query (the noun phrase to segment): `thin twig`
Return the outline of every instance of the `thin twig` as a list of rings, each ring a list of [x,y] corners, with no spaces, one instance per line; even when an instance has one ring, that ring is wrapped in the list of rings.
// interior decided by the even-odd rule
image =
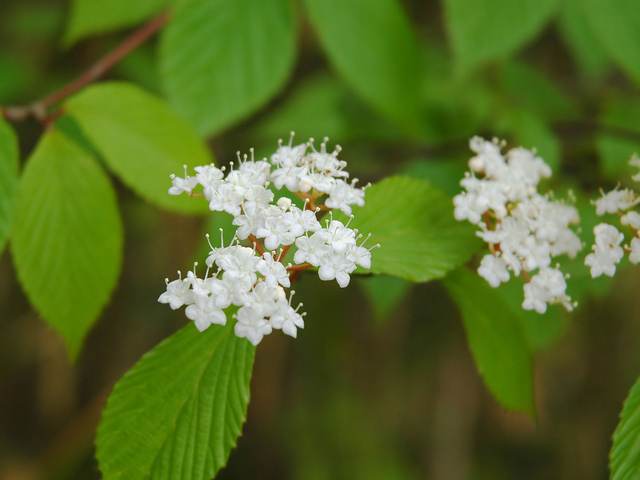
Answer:
[[[166,24],[170,16],[169,12],[163,12],[134,32],[77,78],[53,93],[27,106],[16,106],[2,107],[2,116],[8,120],[19,121],[31,116],[46,124],[47,114],[48,109],[90,83],[101,77],[126,56]]]

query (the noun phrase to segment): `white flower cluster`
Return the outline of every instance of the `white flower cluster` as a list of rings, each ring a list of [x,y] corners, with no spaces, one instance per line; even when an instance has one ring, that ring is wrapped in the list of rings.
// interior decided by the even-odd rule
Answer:
[[[551,176],[551,168],[532,151],[522,148],[515,148],[502,155],[501,150],[502,144],[495,140],[491,142],[475,136],[470,142],[470,148],[477,154],[469,162],[470,169],[460,183],[466,190],[454,197],[454,215],[457,220],[467,220],[482,229],[476,234],[487,243],[491,252],[483,258],[477,272],[494,287],[510,279],[510,272],[525,277],[523,309],[545,313],[548,304],[561,303],[568,311],[576,307],[566,292],[566,277],[557,266],[551,266],[552,258],[563,253],[572,258],[583,248],[580,239],[569,227],[579,222],[578,212],[575,207],[553,200],[536,192],[540,180]],[[537,269],[533,277],[528,274]]]
[[[629,255],[629,260],[634,264],[638,264],[640,260],[640,214],[630,209],[640,202],[640,197],[633,190],[616,188],[608,193],[601,192],[602,197],[594,202],[597,215],[601,216],[605,214],[616,214],[620,216],[620,221],[632,231],[633,237],[629,245],[619,246],[624,239],[624,235],[614,226],[606,223],[601,223],[594,227],[595,243],[592,247],[592,252],[585,259],[585,265],[589,266],[592,279],[604,274],[611,277],[615,274],[616,266],[624,256],[625,250]],[[630,165],[640,168],[640,159],[635,156],[630,159]],[[633,181],[640,182],[640,173],[632,176]]]
[[[251,158],[238,156],[239,164],[225,175],[225,168],[220,169],[212,164],[195,168],[195,176],[182,178],[172,175],[170,194],[177,195],[186,192],[195,197],[193,190],[200,184],[211,211],[225,211],[234,216],[233,225],[238,227],[230,246],[212,247],[206,262],[208,267],[204,279],[198,278],[194,271],[167,284],[167,290],[157,300],[176,309],[186,304],[185,314],[201,332],[212,324],[225,325],[227,319],[224,310],[232,305],[237,307],[235,333],[238,337],[245,337],[255,346],[274,329],[280,329],[286,334],[296,338],[298,328],[304,328],[303,313],[298,313],[301,303],[294,309],[291,305],[292,292],[287,301],[285,290],[302,270],[317,266],[321,280],[335,280],[343,289],[350,283],[350,275],[358,266],[368,269],[371,263],[371,248],[365,248],[364,244],[370,235],[365,238],[354,229],[330,216],[322,227],[317,215],[336,207],[351,217],[351,205],[364,206],[364,188],[355,188],[356,180],[347,184],[346,162],[338,160],[339,146],[331,154],[326,151],[326,138],[318,151],[314,149],[312,139],[304,144],[292,146],[293,134],[288,145],[280,143],[270,162],[266,160],[256,161],[251,150]],[[302,200],[304,206],[300,209],[288,197],[279,197],[274,204],[275,195],[270,186],[280,189],[285,186]],[[294,264],[284,264],[285,257],[294,244],[296,248],[293,258]],[[249,239],[253,247],[242,246],[240,242]],[[316,205],[324,197],[324,205]]]

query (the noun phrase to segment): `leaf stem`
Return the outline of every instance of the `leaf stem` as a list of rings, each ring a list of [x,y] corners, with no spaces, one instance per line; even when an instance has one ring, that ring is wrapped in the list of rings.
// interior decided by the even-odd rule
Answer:
[[[20,121],[32,116],[38,120],[46,126],[50,123],[50,119],[55,116],[57,112],[48,115],[48,109],[90,83],[98,79],[106,73],[121,60],[165,25],[170,17],[170,13],[166,10],[154,18],[127,37],[123,41],[74,80],[47,96],[27,106],[10,106],[1,108],[2,115],[6,120]]]

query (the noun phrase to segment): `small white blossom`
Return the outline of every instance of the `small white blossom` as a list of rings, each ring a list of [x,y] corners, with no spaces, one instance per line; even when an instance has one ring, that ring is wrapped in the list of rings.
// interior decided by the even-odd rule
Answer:
[[[234,329],[236,336],[246,338],[255,346],[274,329],[279,329],[289,336],[296,337],[298,329],[304,328],[303,313],[298,312],[302,304],[293,309],[284,289],[291,287],[291,273],[318,266],[318,276],[324,280],[336,280],[341,287],[346,287],[350,281],[350,274],[359,266],[367,269],[371,267],[371,249],[363,246],[370,235],[357,245],[363,235],[332,217],[323,229],[317,217],[319,211],[337,208],[350,215],[352,205],[363,206],[365,189],[354,187],[357,180],[347,183],[346,162],[338,159],[339,145],[329,154],[326,137],[318,152],[313,146],[313,140],[293,147],[293,133],[287,146],[279,142],[279,147],[269,160],[255,160],[253,149],[250,156],[238,154],[238,164],[232,163],[225,177],[225,168],[219,169],[212,164],[196,167],[195,177],[189,177],[186,170],[184,178],[172,177],[171,194],[190,193],[199,183],[211,211],[225,211],[234,216],[233,225],[238,228],[232,242],[226,247],[222,237],[219,247],[212,247],[206,261],[208,268],[204,278],[199,278],[194,270],[172,282],[166,281],[166,290],[157,300],[162,303],[168,303],[173,310],[186,305],[185,314],[201,332],[213,324],[225,325],[227,318],[224,309],[233,305],[237,307]],[[304,208],[299,208],[287,197],[276,197],[270,186],[280,189],[286,187],[304,201]],[[293,256],[296,265],[282,263],[294,242],[297,248]],[[317,205],[318,199],[326,198],[325,205]],[[251,238],[252,246],[241,245]]]
[[[176,177],[175,173],[171,175],[172,185],[169,189],[168,193],[172,195],[178,195],[184,192],[191,193],[192,191],[198,183],[198,179],[195,177],[189,177],[187,174],[187,167],[188,166],[184,165],[185,174],[185,178]]]
[[[576,207],[550,200],[550,195],[542,195],[537,192],[537,186],[541,179],[551,177],[551,168],[535,152],[522,148],[515,148],[503,155],[501,151],[502,143],[495,140],[491,142],[475,137],[470,140],[470,147],[477,155],[469,160],[470,170],[459,183],[465,190],[454,197],[454,215],[457,220],[467,220],[481,229],[476,234],[486,242],[491,252],[483,257],[477,272],[494,287],[509,280],[511,271],[516,276],[522,275],[528,279],[528,272],[535,272],[525,287],[525,301],[522,308],[544,312],[548,303],[559,303],[569,310],[574,306],[563,292],[550,293],[540,282],[551,279],[566,287],[562,271],[550,268],[553,256],[565,254],[572,258],[582,249],[582,243],[571,227],[580,221]]]
[[[640,261],[640,238],[634,237],[631,241],[630,245],[628,247],[630,251],[629,260],[634,264],[638,264]]]
[[[592,279],[604,274],[611,277],[615,274],[616,266],[620,261],[624,255],[624,250],[619,246],[625,237],[613,225],[602,223],[594,227],[595,243],[592,248],[593,252],[586,256],[585,261],[585,265],[589,266]]]
[[[619,211],[620,210],[626,210],[631,207],[638,204],[640,202],[640,198],[633,191],[626,189],[618,190],[617,188],[607,193],[602,192],[602,197],[595,201],[597,215],[601,216],[607,213],[611,214]]]
[[[527,310],[535,310],[539,313],[545,313],[549,303],[560,303],[571,312],[574,306],[565,292],[567,287],[564,276],[561,271],[555,268],[541,268],[538,273],[531,278],[530,282],[524,285],[525,298],[523,304],[523,308]]]
[[[640,214],[634,211],[630,211],[623,215],[620,220],[623,225],[627,225],[636,230],[640,230]]]
[[[478,274],[487,280],[492,287],[497,287],[500,283],[509,281],[510,276],[507,269],[507,265],[502,258],[489,254],[484,256],[478,269]]]

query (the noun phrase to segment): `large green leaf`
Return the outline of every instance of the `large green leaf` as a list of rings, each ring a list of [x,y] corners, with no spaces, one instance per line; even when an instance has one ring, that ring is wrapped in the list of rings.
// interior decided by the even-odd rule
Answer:
[[[500,86],[503,93],[513,105],[532,112],[542,120],[550,120],[560,118],[565,118],[575,115],[577,111],[576,106],[570,96],[549,78],[544,75],[541,71],[523,62],[515,61],[504,62],[500,71]]]
[[[25,167],[18,190],[12,228],[11,246],[18,276],[31,302],[48,323],[52,325],[63,337],[71,354],[76,356],[86,334],[108,300],[117,280],[121,265],[123,234],[114,190],[104,172],[93,158],[59,131],[52,129],[45,133]]]
[[[367,245],[380,243],[382,247],[372,250],[372,273],[392,275],[416,282],[423,282],[442,277],[448,272],[468,260],[481,245],[481,241],[474,235],[473,230],[467,223],[459,222],[454,219],[452,199],[424,181],[405,177],[390,177],[374,185],[367,190],[364,207],[353,209],[354,218],[350,225],[364,234],[373,233]],[[344,219],[344,215],[334,215],[334,218]]]
[[[461,268],[447,276],[444,283],[448,291],[460,309],[470,345],[477,367],[487,386],[497,400],[506,408],[535,415],[533,388],[533,370],[532,357],[520,323],[511,309],[488,283],[474,272]]]
[[[176,479],[209,480],[224,466],[243,429],[249,398],[249,388],[255,349],[247,340],[237,338],[233,331],[233,322],[229,321],[227,327],[213,326],[201,333],[192,324],[188,325],[145,355],[116,385],[108,400],[98,432],[97,443],[97,458],[105,480]]]
[[[585,9],[583,7],[584,0],[564,0],[559,14],[558,23],[560,33],[573,54],[570,58],[574,62],[587,74],[594,75],[603,73],[611,63],[599,40],[592,29],[587,22]]]
[[[18,185],[18,177],[19,163],[17,139],[13,131],[8,124],[0,118],[0,255],[3,251],[10,233],[10,225],[15,203],[15,197]]]
[[[483,63],[508,57],[534,38],[539,33],[550,18],[558,4],[558,0],[521,0],[517,1],[487,0],[480,2],[473,0],[444,0],[445,19],[459,71],[466,72]]]
[[[292,2],[288,0],[257,1],[253,0],[183,0],[179,5],[172,20],[162,34],[160,49],[160,67],[165,90],[171,102],[181,114],[191,122],[201,134],[215,133],[247,116],[261,106],[282,88],[293,66],[295,50],[295,31],[293,19]]]
[[[618,0],[613,4],[606,0],[583,0],[583,11],[589,24],[609,56],[633,78],[636,82],[640,82],[640,51],[637,47],[640,43],[640,9],[637,0]]]
[[[640,143],[638,139],[640,131],[640,101],[634,97],[618,98],[611,101],[600,115],[600,122],[603,128],[598,134],[596,140],[597,147],[601,157],[602,170],[610,177],[618,179],[623,176],[628,178],[631,174],[637,173],[637,169],[628,165],[629,160],[634,153],[640,154]]]
[[[624,404],[620,417],[620,421],[613,435],[613,445],[610,454],[609,464],[612,480],[632,480],[640,477],[640,377],[632,387]]]
[[[204,144],[181,117],[176,114],[160,99],[131,84],[114,82],[95,85],[86,89],[66,103],[66,112],[74,118],[114,172],[132,189],[149,201],[162,207],[181,212],[197,212],[206,210],[206,203],[186,196],[174,196],[167,194],[171,184],[169,174],[184,175],[183,164],[192,167],[212,163],[211,155]],[[190,168],[190,174],[195,174]]]
[[[357,93],[383,114],[409,127],[416,127],[420,111],[420,62],[419,49],[412,26],[396,0],[305,0],[306,7],[325,50],[334,66]]]
[[[519,322],[523,334],[532,352],[544,349],[553,344],[566,330],[568,325],[567,317],[564,313],[564,308],[559,305],[550,306],[544,314],[540,314],[532,310],[525,310],[521,307],[524,300],[524,280],[520,278],[512,278],[510,281],[491,291],[499,296],[504,304],[510,307],[513,317],[513,321]],[[570,295],[574,290],[572,281],[568,281]],[[563,273],[566,273],[563,261],[561,266]],[[587,270],[582,264],[583,270]]]
[[[84,37],[130,26],[145,20],[169,3],[169,0],[110,0],[106,1],[86,0],[72,0],[70,20],[64,35],[64,43],[70,44]]]

